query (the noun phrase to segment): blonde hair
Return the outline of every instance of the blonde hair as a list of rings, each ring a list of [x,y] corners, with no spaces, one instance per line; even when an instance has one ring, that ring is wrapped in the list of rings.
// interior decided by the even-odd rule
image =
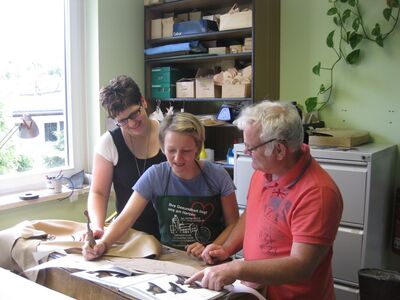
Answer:
[[[181,133],[191,136],[194,140],[198,151],[199,156],[205,140],[205,129],[204,127],[197,117],[189,113],[179,112],[171,115],[166,116],[162,122],[160,126],[159,137],[159,141],[162,149],[164,152],[165,142],[165,138],[166,134],[170,131],[174,132]]]

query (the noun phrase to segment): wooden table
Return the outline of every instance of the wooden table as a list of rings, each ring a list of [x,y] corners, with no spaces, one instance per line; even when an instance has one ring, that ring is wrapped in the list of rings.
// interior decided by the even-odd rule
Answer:
[[[120,300],[133,299],[127,297],[113,289],[100,284],[71,275],[71,273],[79,270],[73,270],[62,268],[49,268],[39,271],[41,272],[45,272],[45,280],[43,284],[44,286],[53,290],[77,299],[88,300]]]
[[[53,290],[77,299],[88,300],[117,300],[136,299],[118,291],[116,288],[79,277],[71,274],[80,270],[73,269],[71,264],[68,268],[64,266],[54,267],[41,269],[39,273],[40,281],[44,286]],[[199,265],[198,261],[188,257],[184,251],[174,250],[170,252],[164,253],[160,259],[160,262],[171,262],[175,264],[179,263],[179,272],[185,273],[192,273],[192,268],[197,269]],[[254,295],[241,293],[239,294],[230,294],[219,297],[218,300],[231,300],[235,299],[246,300],[252,300],[257,299]],[[125,261],[118,260],[117,265],[125,266],[128,269],[134,267],[130,265],[130,261],[129,259]],[[159,264],[156,260],[148,260],[153,262],[149,266],[153,265],[150,269],[154,268],[154,263]],[[56,258],[59,254],[51,254],[50,258]],[[185,265],[189,269],[184,269]],[[175,265],[173,268],[177,268]]]
[[[71,273],[78,270],[73,270],[61,268],[50,268],[39,271],[42,272],[46,272],[46,279],[44,283],[45,286],[53,290],[61,293],[70,296],[63,296],[66,298],[57,298],[55,297],[45,298],[40,299],[70,299],[69,297],[85,300],[119,300],[136,299],[118,292],[110,287],[103,285],[71,275]],[[245,294],[228,294],[217,299],[221,300],[255,300],[259,299],[251,294]],[[1,294],[0,293],[0,299],[2,299]],[[19,297],[14,299],[20,299]]]

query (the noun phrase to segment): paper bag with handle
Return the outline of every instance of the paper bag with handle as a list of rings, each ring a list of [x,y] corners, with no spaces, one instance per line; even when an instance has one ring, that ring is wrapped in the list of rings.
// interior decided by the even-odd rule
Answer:
[[[250,9],[245,9],[241,11],[237,3],[235,3],[232,7],[227,13],[220,16],[220,25],[219,30],[221,31],[225,30],[229,30],[252,27],[252,10]]]

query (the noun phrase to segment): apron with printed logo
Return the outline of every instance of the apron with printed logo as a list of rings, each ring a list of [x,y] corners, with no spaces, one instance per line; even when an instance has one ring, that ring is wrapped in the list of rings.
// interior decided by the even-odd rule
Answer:
[[[212,196],[173,196],[167,194],[171,173],[171,167],[169,170],[168,178],[165,190],[163,196],[158,196],[155,206],[157,213],[159,222],[161,238],[161,243],[174,248],[184,250],[186,245],[196,242],[203,244],[208,244],[214,241],[225,228],[220,195],[213,193],[205,175],[198,164],[202,177],[205,181]]]

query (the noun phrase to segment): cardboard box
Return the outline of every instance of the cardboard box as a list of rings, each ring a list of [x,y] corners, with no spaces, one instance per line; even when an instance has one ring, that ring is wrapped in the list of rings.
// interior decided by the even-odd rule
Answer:
[[[152,78],[152,84],[175,84],[177,80],[183,77],[184,77],[187,72],[188,71],[181,70],[181,69],[168,66],[163,66],[165,67],[156,67],[152,68],[152,74],[151,72]]]
[[[244,39],[244,44],[242,48],[242,52],[248,52],[252,51],[253,47],[253,41],[251,37],[249,37]]]
[[[176,94],[177,98],[194,98],[195,96],[195,79],[193,78],[181,78],[183,79],[179,79],[176,83]]]
[[[221,87],[214,84],[214,82],[213,75],[214,77],[213,71],[200,68],[197,72],[196,75],[195,80],[195,84],[196,98],[220,98],[221,96]]]
[[[174,18],[172,17],[168,17],[170,18],[165,18],[161,19],[162,21],[162,37],[164,38],[168,37],[172,37],[173,33]]]
[[[222,14],[220,17],[220,22],[219,29],[220,31],[227,30],[252,27],[252,10],[247,10],[245,11],[239,11],[241,12]]]
[[[244,46],[251,47],[252,47],[253,41],[252,37],[246,37],[244,40]]]
[[[151,39],[158,39],[162,37],[162,19],[155,19],[151,20]]]
[[[247,98],[251,97],[251,84],[249,83],[245,83],[247,84],[242,83],[234,84],[224,83],[222,86],[222,98]]]
[[[367,143],[370,141],[370,137],[368,131],[356,130],[345,130],[333,129],[321,128],[313,131],[309,136],[309,145],[320,146],[348,147],[352,147]]]
[[[162,67],[153,67],[151,70],[151,84],[154,85],[164,84],[171,85],[175,85],[178,80],[182,78],[192,78],[194,75],[194,71],[193,69],[185,68],[179,68],[168,66],[164,66]]]
[[[189,12],[189,20],[194,21],[203,19],[202,18],[202,12],[200,11],[196,11],[192,12]]]
[[[157,100],[163,100],[168,99],[175,98],[176,94],[176,85],[174,84],[167,84],[163,83],[165,84],[152,84],[152,97],[150,98]]]
[[[176,15],[177,22],[181,22],[188,21],[189,19],[189,14],[187,13],[181,13]]]
[[[229,49],[226,47],[210,47],[208,50],[209,53],[212,54],[225,54],[229,53]]]
[[[244,46],[242,48],[242,53],[245,52],[251,52],[252,50],[252,48],[248,48]]]
[[[230,51],[230,53],[242,53],[242,45],[238,44],[234,45],[230,45],[229,47]]]
[[[206,20],[215,21],[218,23],[219,21],[219,17],[216,16],[218,15],[205,15],[207,16],[203,16],[202,19]]]

